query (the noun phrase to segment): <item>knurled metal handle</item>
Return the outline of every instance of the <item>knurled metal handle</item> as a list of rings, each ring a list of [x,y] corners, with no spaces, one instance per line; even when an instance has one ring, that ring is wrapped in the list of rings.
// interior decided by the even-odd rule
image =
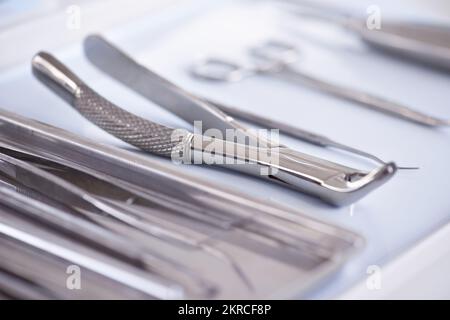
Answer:
[[[89,87],[71,71],[53,56],[44,52],[40,52],[32,60],[33,72],[41,81],[66,100],[82,115],[90,121],[107,132],[124,141],[143,150],[158,155],[170,157],[173,152],[182,152],[184,148],[183,141],[188,132],[178,130],[164,126],[140,117],[122,109],[101,96]]]

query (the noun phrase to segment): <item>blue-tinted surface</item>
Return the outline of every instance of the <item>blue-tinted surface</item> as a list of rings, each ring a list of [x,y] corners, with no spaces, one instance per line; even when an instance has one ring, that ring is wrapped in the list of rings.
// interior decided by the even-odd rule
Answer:
[[[287,16],[281,16],[263,3],[249,2],[218,2],[214,4],[205,1],[164,10],[151,18],[141,19],[108,31],[105,35],[148,66],[187,89],[221,101],[327,135],[339,141],[371,152],[387,160],[394,160],[400,165],[420,166],[420,171],[400,171],[391,181],[350,208],[331,208],[304,195],[240,175],[220,170],[191,166],[179,168],[257,196],[286,204],[303,210],[309,214],[356,230],[367,238],[367,246],[363,252],[348,263],[339,274],[328,280],[311,297],[331,297],[366,276],[366,268],[373,264],[382,265],[419,239],[450,220],[450,129],[433,130],[373,112],[301,87],[262,77],[250,79],[236,84],[212,84],[193,80],[186,72],[193,60],[207,54],[213,54],[246,61],[245,48],[271,36],[290,41],[301,48],[302,54],[298,67],[320,76],[339,83],[364,89],[409,105],[419,110],[444,117],[450,118],[450,75],[434,71],[370,51],[351,36],[332,28],[310,23],[302,27],[314,33],[299,32],[300,26]],[[100,141],[122,144],[89,123],[32,78],[28,65],[22,65],[0,74],[0,103],[1,107],[62,127]],[[173,125],[187,126],[174,116],[151,104],[104,76],[87,62],[82,55],[81,43],[54,53],[97,90],[124,108],[158,122]],[[284,142],[300,150],[339,161],[363,165],[367,163],[282,137]]]

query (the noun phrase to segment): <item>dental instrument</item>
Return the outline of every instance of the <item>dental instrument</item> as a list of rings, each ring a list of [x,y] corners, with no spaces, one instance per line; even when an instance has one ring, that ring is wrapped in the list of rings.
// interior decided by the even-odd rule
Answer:
[[[262,143],[265,147],[254,147],[219,139],[214,139],[189,133],[179,136],[182,141],[174,141],[171,133],[179,134],[173,129],[159,125],[131,114],[119,108],[97,94],[54,58],[42,52],[33,58],[33,67],[35,75],[50,87],[58,92],[82,114],[96,124],[117,137],[147,151],[168,157],[181,151],[183,160],[190,162],[194,159],[201,159],[207,163],[215,162],[234,163],[236,159],[247,163],[243,165],[230,165],[226,167],[259,176],[262,169],[269,169],[269,175],[261,176],[276,182],[318,197],[325,201],[334,205],[343,205],[352,203],[383,183],[396,172],[396,166],[392,162],[368,172],[361,171],[307,155],[269,141],[252,136],[260,146]],[[217,129],[223,132],[230,129],[240,132],[247,132],[245,127],[213,106],[206,103],[135,62],[128,56],[99,36],[91,36],[86,39],[85,46],[87,56],[99,68],[164,108],[168,109],[190,123],[200,119],[204,127]],[[274,165],[267,161],[261,161],[260,154],[271,154],[278,163]],[[212,145],[215,153],[207,152]],[[234,149],[238,152],[227,152]]]
[[[263,75],[274,77],[311,88],[370,109],[390,115],[419,124],[432,127],[441,127],[450,126],[450,120],[437,118],[415,110],[396,102],[356,89],[330,82],[311,75],[296,68],[292,65],[299,60],[299,52],[294,46],[278,41],[271,40],[250,50],[252,54],[263,62],[258,62],[253,66],[246,66],[221,59],[213,58],[209,58],[199,61],[193,65],[190,71],[193,76],[201,79],[224,82],[236,82],[252,76]]]

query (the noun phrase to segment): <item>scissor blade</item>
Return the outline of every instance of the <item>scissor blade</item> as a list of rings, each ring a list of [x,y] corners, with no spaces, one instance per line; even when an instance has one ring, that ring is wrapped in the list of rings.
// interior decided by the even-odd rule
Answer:
[[[191,124],[195,121],[202,121],[202,125],[204,129],[215,128],[224,132],[227,129],[242,129],[237,126],[232,119],[216,108],[201,100],[138,63],[125,53],[100,36],[93,35],[86,38],[84,45],[85,53],[87,57],[94,65],[107,74],[161,107],[165,108]]]

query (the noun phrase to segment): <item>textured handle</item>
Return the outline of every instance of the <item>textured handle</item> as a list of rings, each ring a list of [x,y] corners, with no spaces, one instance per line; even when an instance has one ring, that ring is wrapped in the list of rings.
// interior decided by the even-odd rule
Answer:
[[[181,141],[173,141],[172,136],[174,129],[150,121],[137,116],[122,109],[116,106],[85,85],[81,85],[79,96],[75,99],[74,106],[83,116],[104,130],[118,138],[128,143],[148,152],[164,156],[170,156],[172,152],[177,151],[176,149],[179,145]]]
[[[33,72],[39,79],[59,94],[64,93],[66,97],[70,94],[69,102],[86,118],[99,127],[116,137],[145,151],[163,156],[171,157],[172,152],[182,152],[183,148],[183,139],[187,132],[174,134],[175,129],[164,126],[139,117],[118,107],[101,96],[81,81],[78,77],[59,61],[48,53],[39,53],[33,59]]]

